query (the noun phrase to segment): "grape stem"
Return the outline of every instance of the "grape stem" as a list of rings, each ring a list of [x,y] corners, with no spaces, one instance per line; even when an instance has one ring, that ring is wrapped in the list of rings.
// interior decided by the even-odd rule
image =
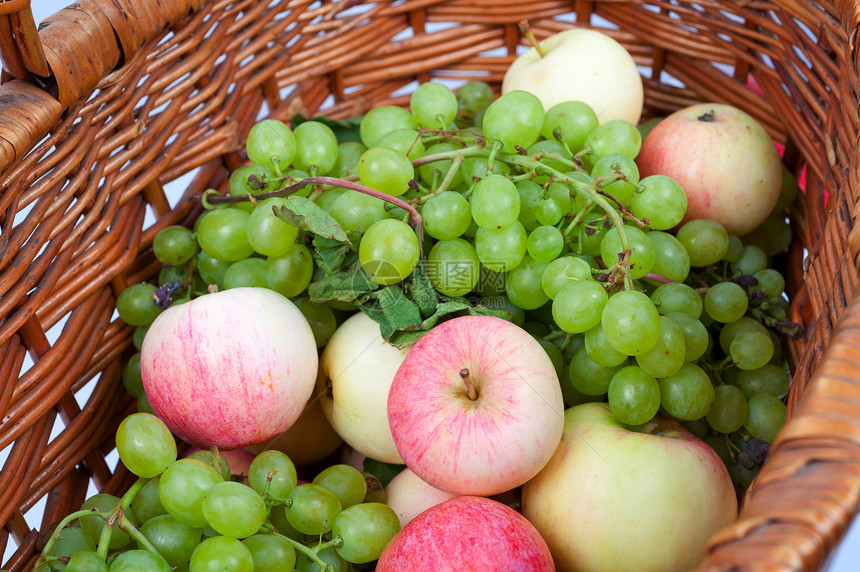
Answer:
[[[326,562],[318,555],[318,551],[284,535],[280,535],[292,545],[297,552],[300,552],[317,564],[320,568],[321,571],[333,571],[335,570],[334,566]],[[342,546],[342,540],[340,537],[336,537],[340,541]],[[322,542],[317,548],[323,544]]]
[[[460,166],[463,162],[464,158],[462,153],[457,153],[453,158],[446,174],[436,190],[422,196],[416,198],[409,201],[409,203],[415,205],[422,204],[432,198],[439,195],[447,190],[458,171]]]
[[[271,197],[277,197],[288,196],[300,190],[308,185],[328,185],[352,190],[375,197],[404,209],[410,214],[412,225],[416,232],[418,238],[420,251],[423,252],[423,234],[422,230],[423,222],[421,216],[414,206],[403,200],[359,183],[333,177],[323,176],[305,178],[284,188],[254,195],[255,199],[259,201]],[[225,196],[217,194],[208,194],[204,193],[204,197],[210,205],[241,202],[249,200],[248,196]]]
[[[670,278],[651,272],[650,272],[643,276],[644,280],[645,279],[661,283],[663,284],[674,283],[675,281]]]
[[[42,550],[41,554],[34,567],[34,571],[41,562],[50,559],[55,559],[57,558],[49,555],[50,551],[59,537],[63,529],[75,520],[84,516],[99,514],[98,509],[93,508],[76,511],[70,514],[63,519],[56,527]]]

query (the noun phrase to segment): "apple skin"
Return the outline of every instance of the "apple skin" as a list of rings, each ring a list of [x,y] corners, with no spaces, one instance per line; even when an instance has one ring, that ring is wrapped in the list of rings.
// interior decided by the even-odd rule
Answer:
[[[738,508],[736,492],[726,468],[716,452],[677,423],[659,417],[644,426],[654,429],[654,434],[632,431],[615,419],[606,403],[587,403],[569,408],[565,413],[564,436],[554,456],[539,474],[523,486],[523,513],[535,526],[549,545],[560,571],[602,570],[646,572],[668,572],[692,570],[701,562],[709,537],[736,520]]]
[[[376,572],[406,571],[460,572],[470,570],[523,572],[554,571],[555,567],[547,545],[534,527],[519,513],[499,502],[482,497],[460,496],[431,507],[414,518],[390,541],[377,562]]]
[[[388,397],[388,417],[395,443],[406,465],[431,486],[459,495],[489,496],[515,488],[534,476],[551,457],[562,437],[564,404],[556,371],[546,352],[528,332],[508,321],[491,316],[469,315],[442,322],[419,339],[396,372]],[[460,371],[468,368],[477,396],[474,400],[468,395]]]
[[[394,477],[385,488],[386,502],[396,513],[400,521],[402,528],[416,516],[431,507],[456,497],[455,494],[435,488],[422,480],[412,471],[407,467]]]
[[[143,340],[140,361],[144,389],[154,411],[173,433],[190,444],[203,449],[213,446],[226,450],[240,448],[263,441],[286,430],[298,417],[313,392],[318,366],[318,355],[312,331],[303,314],[289,299],[270,289],[243,287],[207,294],[185,303],[167,308],[153,322]]]
[[[348,445],[363,455],[379,461],[395,464],[404,464],[394,442],[386,411],[389,389],[395,374],[408,352],[408,348],[400,349],[382,339],[378,323],[362,312],[358,312],[343,322],[334,333],[323,351],[320,364],[323,374],[317,381],[316,389],[324,415],[334,429]]]
[[[577,100],[587,103],[594,109],[601,124],[614,119],[621,119],[636,125],[641,115],[644,98],[643,82],[635,62],[625,47],[604,32],[582,28],[575,28],[554,34],[539,43],[546,55],[542,58],[533,47],[516,59],[506,71],[501,90],[502,94],[517,90],[524,90],[532,93],[540,99],[546,110],[561,102]]]
[[[636,161],[642,178],[657,174],[668,176],[678,182],[685,192],[688,201],[687,212],[683,222],[695,219],[711,219],[720,222],[732,236],[744,236],[760,225],[772,211],[780,194],[782,169],[778,152],[770,136],[754,118],[734,106],[712,103],[704,103],[687,107],[673,113],[658,123],[644,140]]]

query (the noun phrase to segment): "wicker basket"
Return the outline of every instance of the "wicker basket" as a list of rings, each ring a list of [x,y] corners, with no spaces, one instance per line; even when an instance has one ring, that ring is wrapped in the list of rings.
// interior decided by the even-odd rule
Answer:
[[[131,350],[131,328],[112,318],[116,294],[128,284],[152,277],[159,270],[150,248],[154,234],[166,225],[188,223],[198,214],[200,193],[208,187],[224,188],[229,170],[241,163],[243,138],[257,117],[289,118],[298,112],[345,119],[379,104],[405,104],[414,81],[482,79],[497,85],[524,40],[516,23],[527,18],[538,39],[574,25],[601,27],[630,50],[646,76],[645,116],[660,114],[703,100],[727,102],[749,111],[785,148],[785,162],[797,173],[806,168],[806,191],[791,208],[795,240],[786,260],[793,318],[806,332],[788,348],[794,377],[788,400],[790,419],[770,453],[737,522],[713,537],[702,570],[816,570],[824,566],[860,504],[860,301],[854,302],[860,234],[853,229],[858,203],[858,55],[855,51],[860,5],[844,0],[717,0],[687,1],[486,0],[314,1],[204,0],[81,0],[44,22],[37,32],[27,0],[0,2],[0,51],[5,69],[0,96],[0,449],[9,453],[0,473],[0,547],[18,547],[3,569],[30,570],[48,529],[83,501],[89,484],[104,492],[120,492],[133,481],[127,471],[106,464],[117,423],[133,408],[118,379]],[[40,531],[30,529],[22,515],[46,498]],[[186,189],[178,201],[169,202],[163,186],[173,183]],[[74,396],[85,385],[93,390],[82,404]],[[52,426],[65,427],[52,438]]]

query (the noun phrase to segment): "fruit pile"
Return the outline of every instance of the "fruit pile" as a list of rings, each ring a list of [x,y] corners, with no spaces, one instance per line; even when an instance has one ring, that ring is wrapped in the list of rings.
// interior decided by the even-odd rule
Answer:
[[[343,463],[333,464],[300,486],[290,456],[264,446],[293,425],[306,404],[320,402],[331,429],[372,466],[418,473],[430,492],[489,496],[528,485],[567,438],[576,406],[598,401],[606,411],[581,415],[605,418],[633,433],[696,436],[718,454],[741,498],[785,420],[789,373],[781,343],[800,331],[789,319],[784,277],[774,266],[792,238],[784,211],[799,190],[763,129],[741,111],[712,104],[642,125],[602,117],[585,101],[564,101],[548,106],[530,91],[512,89],[497,97],[488,84],[472,81],[453,91],[441,83],[426,82],[415,89],[408,108],[381,105],[352,121],[297,117],[289,124],[270,118],[253,125],[246,142],[248,162],[231,173],[226,194],[211,189],[202,196],[206,210],[191,228],[167,226],[154,237],[153,254],[164,264],[156,283],[133,284],[117,297],[119,318],[135,327],[135,352],[123,372],[123,384],[137,400],[139,411],[120,426],[116,444],[127,467],[143,479],[121,499],[98,494],[67,520],[81,541],[58,548],[68,536],[51,538],[41,569],[84,570],[93,561],[117,571],[136,569],[119,562],[161,558],[177,569],[207,570],[230,559],[245,559],[229,570],[319,569],[328,554],[337,569],[374,562],[401,527],[393,510],[364,489],[365,474]],[[518,460],[463,451],[446,475],[433,466],[442,450],[416,449],[434,400],[426,372],[453,366],[457,398],[466,410],[492,406],[491,389],[497,382],[511,401],[515,390],[494,379],[487,359],[471,370],[454,366],[478,342],[461,332],[470,327],[513,349],[500,361],[532,384],[528,396],[552,409],[552,426],[518,424],[522,440],[507,452]],[[755,141],[733,141],[739,166],[750,156],[767,166],[753,184],[740,179],[744,169],[726,175],[737,190],[759,185],[753,197],[733,198],[735,208],[723,209],[713,188],[697,189],[686,171],[692,169],[703,178],[708,169],[686,154],[684,116],[693,122],[740,129]],[[257,445],[246,485],[232,480],[218,451]],[[370,374],[354,383],[349,408],[343,372],[364,354]],[[172,434],[198,447],[205,459],[177,459]],[[289,339],[288,355],[257,357]],[[487,432],[474,447],[504,450]],[[198,330],[210,328],[204,343],[190,334],[193,315]],[[247,291],[277,292],[273,306]],[[391,356],[372,353],[376,336]],[[229,406],[219,403],[219,390],[236,397]],[[700,214],[701,203],[713,204],[713,219]],[[468,471],[482,457],[484,478]],[[190,411],[200,415],[195,423],[184,423]],[[454,413],[443,422],[455,433]],[[252,405],[279,411],[255,414]],[[213,366],[216,352],[230,357]],[[285,567],[266,567],[280,557]],[[560,548],[548,541],[557,562]],[[233,303],[218,297],[234,291]],[[212,300],[206,314],[198,302]]]

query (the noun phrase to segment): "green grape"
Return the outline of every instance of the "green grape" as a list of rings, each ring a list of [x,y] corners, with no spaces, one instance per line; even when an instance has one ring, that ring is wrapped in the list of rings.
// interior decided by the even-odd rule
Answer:
[[[362,156],[359,162],[358,169],[361,182],[367,186],[392,196],[401,196],[409,189],[409,181],[414,178],[414,169],[410,160],[403,154],[388,147],[370,147]]]
[[[406,109],[396,106],[377,106],[369,111],[362,119],[359,128],[361,141],[368,149],[380,145],[382,137],[389,132],[399,129],[419,129],[419,124],[412,114]]]
[[[255,572],[292,572],[295,566],[297,557],[295,548],[282,536],[278,534],[256,534],[242,540],[242,544],[248,549],[252,556]]]
[[[130,357],[123,370],[122,377],[122,381],[123,385],[130,395],[138,397],[144,393],[140,365],[140,353],[139,351]]]
[[[202,510],[207,523],[221,535],[237,538],[244,538],[255,534],[265,522],[267,515],[266,505],[262,497],[251,487],[235,481],[224,481],[216,484],[208,489],[202,500]]]
[[[184,569],[187,565],[195,548],[202,540],[202,530],[198,528],[192,528],[175,520],[172,516],[164,514],[147,520],[140,529],[141,534],[151,542],[170,565],[175,568]],[[143,547],[138,543],[139,548]]]
[[[698,360],[708,349],[710,338],[707,328],[697,319],[692,317],[688,314],[680,312],[665,312],[664,315],[671,320],[680,328],[684,338],[684,345],[685,351],[684,362],[692,362]]]
[[[456,95],[444,84],[437,82],[425,82],[420,84],[412,94],[410,100],[410,110],[420,125],[432,129],[445,129],[447,125],[453,121],[458,111],[458,103]]]
[[[113,560],[108,568],[109,572],[171,572],[172,569],[169,563],[163,557],[148,550],[139,549],[125,551],[121,553]]]
[[[569,185],[557,182],[550,182],[547,188],[547,193],[548,197],[554,199],[558,204],[561,209],[563,217],[569,215],[571,212],[573,204],[572,189]]]
[[[785,396],[788,391],[790,383],[788,375],[783,368],[773,364],[766,364],[760,368],[748,370],[743,370],[738,373],[735,379],[736,386],[741,389],[747,399],[749,399],[754,395],[762,393],[769,394],[781,399]]]
[[[139,352],[141,349],[144,338],[149,329],[149,325],[135,327],[133,334],[133,344],[135,349]]]
[[[530,180],[526,180],[515,183],[520,197],[520,207],[518,220],[524,227],[529,232],[540,226],[535,210],[539,201],[541,201],[543,196],[543,188],[538,184]]]
[[[173,225],[161,229],[156,235],[153,240],[153,252],[157,259],[163,263],[175,266],[181,265],[191,259],[197,251],[197,244],[196,239],[191,231],[187,228],[177,225]]]
[[[246,148],[249,159],[254,163],[265,167],[274,172],[278,170],[286,170],[296,155],[297,147],[295,135],[288,125],[276,119],[265,119],[256,123],[250,130],[247,137]]]
[[[158,285],[162,286],[170,282],[178,282],[182,285],[185,284],[188,271],[188,265],[184,264],[177,266],[173,266],[166,264],[160,270],[158,276]]]
[[[313,483],[327,488],[336,494],[339,499],[344,510],[363,501],[367,492],[366,482],[361,472],[348,464],[335,464],[324,469],[313,478]]]
[[[452,166],[452,159],[441,159],[436,161],[419,166],[418,171],[420,178],[429,186],[436,190]],[[425,157],[440,153],[445,153],[453,151],[461,150],[462,146],[453,142],[441,142],[432,145],[426,149]],[[459,168],[453,175],[447,188],[454,189],[463,183],[463,176]]]
[[[604,307],[601,319],[601,323],[606,336],[609,341],[617,350],[630,355],[639,355],[648,351],[656,344],[660,329],[659,315],[653,303],[647,295],[638,291],[627,290],[618,292],[611,296]]]
[[[520,205],[520,199],[518,191],[513,182],[501,175],[489,175],[477,183],[474,187],[470,201],[472,217],[480,228],[491,230],[502,230],[514,224],[518,220]]]
[[[582,253],[594,257],[600,256],[603,238],[611,224],[607,225],[607,215],[598,213],[596,209],[584,214],[581,219],[584,231],[582,238]]]
[[[553,139],[564,143],[571,153],[576,153],[582,148],[589,133],[599,125],[599,120],[596,113],[587,103],[580,101],[567,101],[555,105],[546,111],[541,133],[546,139]]]
[[[304,535],[293,528],[286,519],[286,507],[282,504],[275,504],[272,508],[270,514],[270,521],[277,532],[287,537],[300,542],[304,541]]]
[[[769,268],[765,268],[754,273],[753,275],[758,282],[756,288],[760,290],[769,298],[780,297],[785,290],[785,279],[779,271]]]
[[[701,316],[703,309],[703,304],[702,299],[696,291],[687,284],[677,283],[669,283],[660,285],[651,295],[651,299],[661,314],[666,314],[672,312],[678,312],[683,313],[693,318],[697,319]]]
[[[241,287],[259,287],[264,288],[269,287],[266,278],[266,261],[260,258],[253,257],[235,262],[230,265],[224,275],[222,281],[224,290]]]
[[[285,498],[297,484],[297,474],[295,466],[291,459],[283,452],[276,450],[266,450],[255,456],[250,465],[248,479],[250,487],[261,495],[271,495],[277,498]]]
[[[522,224],[517,221],[503,230],[490,230],[479,228],[475,237],[475,245],[478,256],[482,264],[492,271],[508,271],[520,264],[526,253],[527,235]]]
[[[345,190],[332,204],[329,213],[341,226],[346,231],[364,231],[376,222],[388,218],[384,207],[384,203],[381,199],[353,190]]]
[[[137,476],[144,478],[156,477],[177,459],[177,449],[175,439],[165,424],[156,416],[144,413],[135,413],[126,417],[120,424],[116,433],[116,445],[120,458],[128,469]]]
[[[733,282],[722,282],[710,287],[705,295],[704,306],[705,311],[714,321],[724,323],[734,322],[744,316],[748,307],[748,296],[741,286]]]
[[[714,400],[711,409],[706,415],[707,422],[715,431],[728,434],[734,432],[744,425],[747,417],[747,400],[740,388],[730,385],[721,385],[714,388]]]
[[[599,396],[607,393],[612,377],[630,362],[627,358],[615,366],[605,366],[595,363],[588,355],[587,349],[583,346],[574,353],[569,368],[569,380],[572,387],[582,394],[590,396]]]
[[[591,177],[595,178],[621,174],[626,178],[608,183],[601,183],[600,188],[628,208],[633,204],[634,196],[640,175],[635,161],[627,155],[616,153],[609,153],[598,160],[591,170]]]
[[[684,363],[686,354],[684,333],[675,322],[664,316],[659,317],[660,325],[658,337],[655,345],[649,350],[636,356],[637,365],[648,374],[657,378],[665,378],[677,373]]]
[[[471,221],[471,208],[468,200],[459,193],[452,191],[445,191],[426,201],[421,210],[424,224],[423,228],[430,236],[439,240],[450,240],[461,236],[468,228]]]
[[[545,293],[553,300],[562,289],[570,283],[577,280],[587,280],[592,277],[591,266],[582,258],[575,256],[566,256],[556,259],[549,263],[545,269],[541,277],[541,283]]]
[[[318,303],[312,302],[308,297],[304,296],[293,300],[294,304],[299,308],[311,327],[318,348],[324,347],[335,331],[337,327],[337,319],[331,307],[324,303]]]
[[[152,407],[145,393],[137,398],[136,404],[137,408],[137,412],[150,414],[155,415],[154,409]]]
[[[280,209],[286,205],[286,199],[281,197],[272,197],[260,201],[249,217],[247,224],[247,239],[253,250],[265,256],[281,256],[288,252],[295,242],[298,235],[298,227],[275,216],[274,209]]]
[[[331,213],[332,207],[339,197],[344,194],[346,190],[342,188],[333,187],[324,191],[316,200],[316,204],[327,213]]]
[[[88,497],[81,506],[81,510],[97,509],[100,513],[110,515],[118,508],[121,502],[119,498],[110,494],[100,493]],[[95,543],[99,542],[102,531],[106,523],[105,518],[97,514],[83,516],[79,519],[80,525],[84,531]],[[109,546],[112,549],[118,549],[127,546],[132,538],[115,524],[112,533]],[[137,525],[137,518],[133,511],[125,508],[124,515],[133,525]]]
[[[247,196],[275,190],[282,187],[281,181],[274,179],[272,173],[267,167],[252,163],[248,165],[239,166],[231,173],[228,182],[228,196]],[[232,206],[250,213],[255,206],[249,201],[243,201]]]
[[[414,129],[398,129],[384,134],[378,146],[392,149],[404,156],[410,161],[414,161],[425,155],[425,146],[421,140],[419,135],[419,131]]]
[[[75,553],[70,557],[65,569],[68,572],[107,572],[108,568],[104,558],[95,551],[91,550],[83,550]]]
[[[546,197],[539,200],[535,206],[533,211],[537,221],[541,225],[551,226],[558,224],[561,220],[564,214],[563,208],[559,202],[553,197]]]
[[[457,99],[460,112],[467,117],[471,117],[487,107],[493,100],[495,96],[491,87],[487,82],[471,80],[467,82],[458,88],[455,93]]]
[[[552,315],[559,328],[568,333],[583,333],[601,323],[602,313],[609,297],[605,289],[600,283],[593,280],[576,280],[567,285],[557,294],[552,303]]]
[[[447,296],[462,296],[473,290],[477,284],[480,276],[480,261],[473,245],[461,238],[456,238],[451,240],[441,240],[434,245],[427,256],[427,268],[429,279],[436,290]]]
[[[374,223],[361,238],[359,249],[359,258],[363,267],[373,281],[382,285],[390,285],[401,281],[411,274],[417,264],[420,257],[420,250],[417,237],[413,229],[405,222],[395,219],[386,219]]]
[[[625,155],[633,159],[637,157],[641,147],[641,135],[634,125],[624,120],[618,119],[612,119],[601,124],[590,131],[584,143],[583,148],[591,148],[591,153],[586,157],[593,166],[602,157],[611,153],[615,153]]]
[[[747,245],[743,247],[740,258],[731,264],[731,269],[734,274],[754,275],[758,272],[767,268],[768,260],[767,255],[760,247],[752,245]]]
[[[707,415],[713,405],[715,393],[712,383],[707,373],[700,367],[692,363],[684,363],[677,372],[659,381],[662,407],[671,415],[677,419],[689,421],[701,419]]]
[[[477,284],[475,286],[476,293],[484,297],[492,297],[501,295],[505,293],[506,271],[498,272],[481,265]]]
[[[154,294],[156,290],[156,286],[146,283],[136,283],[126,288],[117,297],[116,306],[120,319],[132,326],[145,326],[151,324],[162,311],[154,302]]]
[[[538,98],[529,92],[517,90],[502,95],[488,106],[483,117],[482,126],[487,139],[492,142],[499,141],[502,145],[502,150],[509,153],[516,153],[516,146],[528,148],[539,138],[545,115],[543,106]]]
[[[572,161],[572,156],[562,144],[552,139],[541,139],[528,147],[527,152],[529,156],[538,157],[539,162],[554,170],[564,172],[570,168],[569,164],[557,160],[557,157],[563,158],[568,161]],[[549,178],[547,174],[542,174],[536,179],[540,184],[544,184]]]
[[[707,219],[696,219],[683,224],[676,234],[676,238],[680,241],[689,254],[691,266],[696,267],[704,267],[720,261],[725,255],[728,249],[729,236],[725,228],[719,222]]]
[[[213,467],[221,476],[223,480],[230,480],[232,475],[228,462],[220,453],[215,456],[211,450],[200,450],[198,448],[184,458],[190,458],[197,459]]]
[[[586,331],[584,336],[585,348],[589,358],[598,365],[609,368],[618,366],[627,361],[628,357],[626,354],[615,349],[608,341],[601,325],[598,324]]]
[[[97,545],[95,540],[80,527],[68,526],[63,529],[59,534],[51,549],[47,553],[48,555],[63,558],[69,557],[78,552],[86,550],[95,551]]]
[[[652,175],[639,181],[639,190],[632,199],[632,212],[637,217],[647,219],[654,230],[666,230],[671,229],[680,223],[686,214],[687,206],[687,200],[686,195],[680,185],[672,178],[662,175]]]
[[[790,223],[783,213],[776,213],[769,216],[755,229],[741,239],[743,244],[759,246],[768,256],[774,256],[783,252],[790,246],[793,236],[793,232]]]
[[[194,549],[190,561],[189,572],[214,572],[218,571],[243,572],[254,572],[254,562],[251,552],[240,540],[227,536],[215,536],[205,539]]]
[[[641,278],[651,271],[656,259],[656,249],[645,233],[637,227],[629,225],[624,225],[624,233],[631,252],[629,260],[630,270],[630,276],[634,279]],[[611,267],[619,261],[623,248],[618,229],[614,227],[607,231],[601,242],[600,249],[601,256],[606,266]]]
[[[556,372],[557,376],[561,377],[564,372],[564,357],[559,348],[552,342],[542,338],[536,338],[538,342],[544,349],[551,361]],[[529,323],[524,324],[524,329],[528,329]],[[541,323],[532,323],[536,325]]]
[[[743,332],[736,337],[731,343],[730,348],[730,356],[737,367],[742,370],[754,370],[764,366],[771,360],[774,352],[774,345],[769,335],[765,333],[753,332]]]
[[[270,256],[265,260],[265,274],[266,284],[269,288],[278,292],[289,299],[299,295],[306,290],[313,277],[314,269],[313,257],[309,248],[303,244],[295,243],[291,249],[284,255],[276,257]]]
[[[622,423],[629,425],[640,425],[652,419],[658,412],[661,402],[660,386],[656,379],[637,366],[630,365],[622,368],[614,374],[609,385],[607,399],[613,415]]]
[[[154,477],[144,484],[135,496],[130,505],[133,511],[138,518],[140,522],[144,523],[157,516],[167,514],[159,498],[159,477]]]
[[[459,175],[465,183],[470,185],[482,179],[488,175],[487,169],[488,165],[488,160],[484,157],[466,157],[460,166]],[[510,172],[510,167],[504,163],[494,159],[493,164],[492,174],[501,175],[508,175]]]
[[[348,562],[339,556],[333,546],[320,551],[317,554],[322,561],[326,563],[327,567],[323,572],[352,572],[353,569]],[[296,569],[299,572],[322,572],[318,564],[310,559],[305,553],[299,553],[297,558]]]
[[[778,398],[770,394],[763,393],[752,396],[749,400],[747,417],[743,425],[754,438],[773,444],[778,433],[785,423],[787,410],[786,405]]]
[[[327,175],[334,167],[338,152],[338,141],[332,129],[327,125],[321,122],[311,120],[299,124],[294,131],[297,152],[293,162],[295,168],[319,176]]]
[[[542,275],[547,263],[537,261],[526,253],[520,264],[510,270],[507,276],[506,289],[508,297],[515,305],[526,310],[534,310],[544,305],[549,299],[543,289],[541,281]]]
[[[335,519],[332,532],[335,537],[340,537],[343,541],[343,545],[337,549],[338,554],[349,562],[361,564],[376,560],[391,540],[400,530],[400,521],[394,510],[386,504],[380,503],[362,503],[344,509]]]
[[[556,259],[562,252],[564,245],[564,238],[560,230],[553,226],[548,226],[544,225],[536,228],[528,235],[527,242],[527,250],[530,256],[539,262],[548,263]]]
[[[762,324],[756,320],[746,316],[744,316],[735,321],[724,324],[719,333],[719,344],[721,349],[726,356],[730,355],[730,348],[733,341],[741,334],[747,332],[757,332],[763,334],[767,334],[767,328]]]
[[[355,141],[345,141],[338,144],[338,148],[336,160],[328,175],[338,178],[346,178],[358,175],[358,162],[363,154],[367,149],[362,143]]]
[[[299,532],[309,535],[320,535],[331,530],[336,516],[342,511],[341,503],[336,494],[325,487],[311,483],[297,485],[289,494],[290,505],[285,514],[288,522]]]
[[[202,505],[205,494],[216,484],[224,481],[217,471],[211,466],[199,460],[186,458],[177,460],[161,474],[159,486],[159,497],[165,510],[178,521],[193,528],[203,528],[208,524],[203,514]]]
[[[660,231],[652,231],[645,233],[655,250],[655,260],[650,272],[668,278],[677,282],[683,282],[687,278],[690,268],[690,258],[686,250],[677,238],[671,234]]]
[[[232,263],[228,261],[220,260],[211,256],[203,251],[199,251],[197,257],[197,270],[204,282],[208,284],[215,284],[219,289],[223,289],[223,278],[227,270]]]
[[[728,248],[722,259],[728,262],[733,263],[739,259],[743,251],[743,244],[740,238],[733,235],[729,235],[728,240]]]
[[[233,207],[216,209],[208,212],[201,217],[197,230],[197,237],[200,248],[212,257],[223,261],[234,262],[249,257],[254,251],[248,239],[248,225],[250,217],[249,212]]]

